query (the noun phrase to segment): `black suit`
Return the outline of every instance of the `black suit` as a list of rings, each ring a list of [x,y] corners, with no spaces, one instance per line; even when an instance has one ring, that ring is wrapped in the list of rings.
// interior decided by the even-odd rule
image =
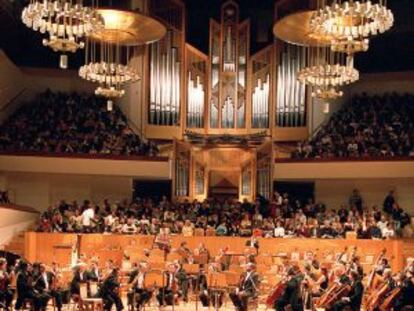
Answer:
[[[235,291],[230,293],[230,297],[233,303],[238,311],[246,311],[248,306],[248,301],[249,299],[257,297],[258,294],[257,291],[259,284],[259,276],[256,272],[252,271],[250,275],[247,273],[243,273],[238,287],[239,291],[238,295]],[[242,292],[242,295],[239,294]]]
[[[35,276],[36,282],[34,285],[35,290],[39,293],[44,295],[49,299],[53,297],[55,300],[56,306],[59,311],[61,310],[62,306],[62,301],[63,293],[54,289],[49,288],[53,284],[55,277],[51,272],[46,272],[47,285],[45,278],[39,274]]]
[[[180,276],[179,272],[173,274],[170,272],[165,272],[164,274],[164,278],[166,286],[160,289],[157,295],[157,299],[160,305],[172,305],[174,302],[174,295],[182,296],[182,290],[178,287],[180,287],[184,284],[180,284]],[[185,274],[181,273],[181,279]]]
[[[13,293],[10,289],[9,287],[10,283],[10,276],[6,273],[8,272],[3,272],[3,276],[0,279],[0,304],[4,304],[5,307],[8,308],[10,307],[13,299]]]
[[[285,291],[284,292],[280,299],[276,301],[274,306],[275,310],[280,311],[284,311],[286,306],[290,305],[293,311],[303,311],[303,303],[301,295],[300,287],[302,279],[298,276],[295,277],[293,277],[287,282]]]
[[[120,285],[117,279],[117,275],[111,274],[106,278],[102,284],[98,293],[98,297],[102,298],[104,303],[104,310],[110,311],[111,310],[113,305],[115,304],[117,311],[121,311],[123,308],[123,304],[120,297],[119,298],[118,290],[120,287]]]
[[[16,284],[17,298],[15,305],[15,309],[17,310],[21,309],[24,303],[25,299],[31,299],[33,302],[33,307],[35,311],[44,310],[46,309],[48,298],[45,294],[36,293],[32,285],[32,278],[27,271],[21,270],[17,276]]]
[[[352,285],[351,290],[349,294],[349,301],[340,301],[334,304],[333,309],[333,311],[339,311],[343,310],[346,306],[350,306],[353,311],[359,311],[361,306],[363,295],[364,289],[361,281],[357,279]]]
[[[88,283],[89,279],[88,273],[86,271],[81,274],[79,271],[76,271],[70,285],[70,291],[72,295],[80,295],[80,284]]]
[[[128,292],[127,296],[129,305],[134,306],[135,302],[138,310],[140,310],[142,306],[150,300],[152,296],[152,291],[145,289],[144,286],[146,274],[144,272],[143,279],[143,283],[141,287],[136,281],[136,283],[132,289]],[[131,284],[138,275],[138,271],[134,270],[130,275],[129,283]]]
[[[208,287],[207,278],[205,274],[199,274],[196,278],[196,288],[199,292],[199,296],[200,300],[201,301],[203,306],[206,307],[210,306],[210,302],[215,308],[216,304],[217,304],[220,308],[223,302],[223,293],[222,291],[212,290],[208,289]]]

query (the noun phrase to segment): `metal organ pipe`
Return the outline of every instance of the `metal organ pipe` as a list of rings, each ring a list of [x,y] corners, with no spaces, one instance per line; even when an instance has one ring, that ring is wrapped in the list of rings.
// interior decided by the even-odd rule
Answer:
[[[180,93],[179,89],[180,85],[180,70],[181,66],[178,60],[178,52],[177,48],[173,46],[173,32],[169,31],[164,39],[156,43],[152,44],[151,48],[150,81],[150,123],[160,125],[176,125],[178,122],[178,118],[180,99]]]

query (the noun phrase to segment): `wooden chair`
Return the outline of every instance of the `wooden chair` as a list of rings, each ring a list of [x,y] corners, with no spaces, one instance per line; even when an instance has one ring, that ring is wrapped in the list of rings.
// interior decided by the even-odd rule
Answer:
[[[204,236],[205,234],[205,232],[203,228],[196,228],[194,231],[194,236]]]
[[[207,228],[205,234],[207,236],[216,236],[216,230],[213,228]]]

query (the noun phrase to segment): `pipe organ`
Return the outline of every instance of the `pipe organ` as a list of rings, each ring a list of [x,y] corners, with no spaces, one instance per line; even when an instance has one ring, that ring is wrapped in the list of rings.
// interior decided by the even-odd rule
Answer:
[[[298,70],[306,66],[306,50],[304,47],[282,43],[278,46],[283,47],[279,54],[277,70],[277,88],[276,111],[276,123],[278,127],[302,127],[306,126],[306,89],[305,85],[299,82],[296,77]]]
[[[186,124],[187,128],[204,128],[205,105],[207,92],[206,86],[207,84],[207,56],[189,45],[186,45],[186,58],[187,64],[186,68],[187,76],[187,96],[186,119]]]
[[[252,71],[251,77],[252,83],[252,109],[251,116],[252,128],[269,128],[269,110],[271,106],[271,83],[272,47],[270,46],[252,57],[251,63]]]
[[[210,24],[210,97],[209,114],[210,120],[209,124],[211,128],[223,128],[227,129],[242,128],[246,127],[245,116],[246,112],[247,76],[247,62],[249,55],[249,36],[250,28],[248,20],[239,24],[239,10],[237,4],[231,1],[227,1],[222,7],[221,18],[221,25],[211,19]]]
[[[150,85],[149,104],[149,124],[172,126],[180,124],[180,115],[182,95],[181,85],[183,62],[183,45],[184,31],[183,8],[177,5],[175,1],[171,0],[156,0],[151,2],[151,11],[154,15],[163,20],[167,27],[167,33],[164,38],[150,45],[149,66],[149,81]],[[161,9],[166,6],[169,9]]]

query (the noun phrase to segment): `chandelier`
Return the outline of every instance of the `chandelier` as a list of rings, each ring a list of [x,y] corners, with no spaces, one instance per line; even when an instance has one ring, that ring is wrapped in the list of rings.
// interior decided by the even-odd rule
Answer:
[[[104,27],[99,31],[93,33],[87,38],[85,52],[85,64],[79,68],[79,75],[81,78],[98,84],[94,94],[107,98],[107,105],[108,110],[112,110],[114,99],[122,97],[125,93],[124,87],[126,84],[135,82],[139,80],[139,76],[136,69],[133,65],[133,61],[138,45],[153,42],[165,35],[166,29],[161,23],[147,16],[136,13],[126,11],[110,9],[98,9],[97,12],[104,19]]]
[[[98,86],[95,90],[95,95],[102,96],[108,99],[108,110],[112,110],[112,101],[113,99],[122,97],[125,93],[123,86],[128,83],[132,83],[139,80],[139,76],[135,69],[129,62],[133,55],[130,57],[130,50],[135,51],[135,47],[122,46],[118,43],[114,43],[101,41],[96,42],[87,38],[85,56],[85,64],[79,68],[79,76],[83,79],[98,84]]]
[[[307,56],[308,54],[307,66],[301,69],[297,73],[297,78],[300,82],[312,87],[312,97],[325,100],[331,100],[342,96],[343,92],[338,89],[351,83],[356,82],[359,78],[359,74],[358,70],[354,68],[352,55],[345,56],[343,53],[337,53],[332,51],[330,47],[317,47],[308,47]]]
[[[315,34],[331,37],[331,44],[333,51],[342,52],[349,54],[368,50],[369,44],[369,37],[382,33],[388,30],[392,27],[394,20],[393,13],[385,6],[381,0],[377,3],[372,3],[372,1],[351,1],[335,1],[330,5],[323,6],[314,13],[310,21],[310,30]]]
[[[48,33],[49,37],[43,40],[43,45],[49,47],[56,52],[62,52],[60,60],[60,67],[66,69],[67,67],[67,56],[65,53],[70,52],[74,53],[79,49],[85,48],[82,38],[89,35],[94,32],[99,31],[104,27],[104,19],[92,8],[83,6],[82,1],[52,0],[30,0],[29,5],[24,8],[22,12],[22,21],[28,27],[43,34]]]

